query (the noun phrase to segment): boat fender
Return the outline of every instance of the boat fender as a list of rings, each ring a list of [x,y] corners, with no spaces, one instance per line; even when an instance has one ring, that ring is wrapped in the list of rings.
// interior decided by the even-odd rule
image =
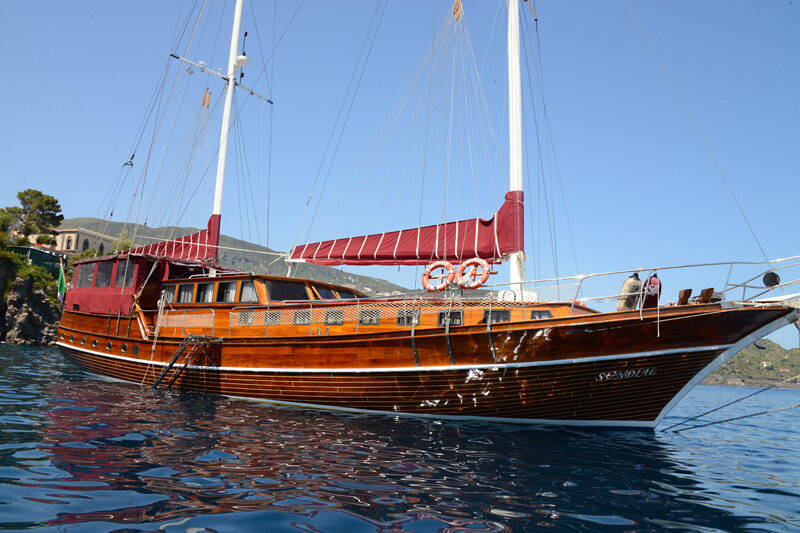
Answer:
[[[483,285],[488,280],[490,273],[490,268],[488,262],[481,258],[475,257],[460,264],[456,272],[456,282],[458,286],[464,289],[476,289]],[[466,274],[468,267],[472,267],[471,274]],[[481,270],[480,277],[478,277],[478,266]]]
[[[623,284],[620,295],[618,298],[617,311],[628,311],[635,310],[639,300],[642,284],[636,272],[634,272],[627,278]]]
[[[658,306],[658,304],[661,292],[661,283],[656,273],[653,273],[645,282],[644,287],[643,308],[654,308]]]
[[[437,292],[445,290],[455,278],[455,268],[449,261],[436,261],[427,266],[422,276],[422,284],[425,289],[430,292]],[[435,270],[441,268],[447,270],[447,275],[442,277],[441,283],[434,285],[430,283],[431,273]]]

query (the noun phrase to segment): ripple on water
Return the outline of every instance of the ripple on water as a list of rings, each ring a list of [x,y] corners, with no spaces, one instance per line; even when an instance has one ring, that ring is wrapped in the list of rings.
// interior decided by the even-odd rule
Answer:
[[[789,411],[751,422],[677,434],[559,429],[468,423],[443,423],[287,408],[184,393],[162,392],[85,375],[54,349],[0,346],[0,528],[42,528],[54,531],[78,525],[85,531],[131,530],[412,531],[600,530],[657,528],[742,530],[747,529],[785,530],[800,527],[799,435]],[[738,389],[701,387],[682,401],[668,423],[744,394]],[[798,402],[799,391],[780,391],[776,396],[762,395],[764,408]]]

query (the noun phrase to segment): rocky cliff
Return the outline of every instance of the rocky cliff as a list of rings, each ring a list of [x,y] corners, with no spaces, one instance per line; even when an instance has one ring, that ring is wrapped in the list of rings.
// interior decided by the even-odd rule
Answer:
[[[0,259],[0,341],[17,344],[40,345],[55,343],[57,327],[61,312],[60,307],[44,289],[39,287],[36,276],[28,276],[25,269],[20,269],[20,262],[10,255],[4,254]]]

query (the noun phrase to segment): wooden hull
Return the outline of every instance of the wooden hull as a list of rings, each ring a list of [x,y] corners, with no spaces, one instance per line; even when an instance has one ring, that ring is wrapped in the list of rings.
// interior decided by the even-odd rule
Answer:
[[[418,330],[413,342],[408,332],[285,338],[227,338],[207,350],[177,377],[174,387],[208,393],[325,408],[441,418],[460,418],[563,424],[653,427],[684,394],[716,367],[750,343],[796,318],[796,311],[784,307],[723,309],[716,304],[638,313],[611,313],[561,319],[495,325],[491,333],[480,327],[453,328],[448,336],[441,329]],[[160,339],[156,344],[141,338],[111,335],[110,317],[66,312],[59,333],[59,345],[88,371],[127,381],[152,383],[174,353],[181,339]]]

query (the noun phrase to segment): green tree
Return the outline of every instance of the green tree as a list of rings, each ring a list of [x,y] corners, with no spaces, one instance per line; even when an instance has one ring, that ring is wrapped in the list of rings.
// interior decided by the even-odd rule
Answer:
[[[123,230],[120,234],[118,238],[114,243],[112,249],[115,252],[120,252],[129,249],[133,247],[133,242],[128,233],[127,230]]]
[[[41,234],[37,236],[36,241],[38,244],[42,244],[55,246],[57,244],[56,240],[52,235],[46,234]]]
[[[27,244],[29,236],[37,234],[56,235],[55,229],[62,221],[61,207],[57,199],[34,189],[27,189],[16,194],[21,206],[9,206],[2,210],[1,218],[7,221],[8,228],[7,233],[17,235],[17,240],[21,243]]]

